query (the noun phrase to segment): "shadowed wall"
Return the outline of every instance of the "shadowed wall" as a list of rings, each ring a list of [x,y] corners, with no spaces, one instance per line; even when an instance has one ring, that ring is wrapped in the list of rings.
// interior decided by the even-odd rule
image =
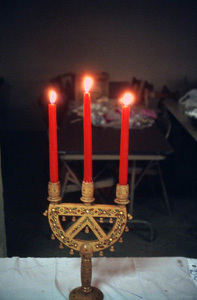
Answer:
[[[197,78],[196,72],[197,66],[196,54],[197,50],[197,26],[196,21],[197,1],[147,1],[143,0],[125,1],[78,1],[51,1],[25,1],[15,2],[9,1],[1,5],[0,14],[1,25],[0,32],[1,45],[0,56],[0,76],[4,76],[6,83],[2,88],[1,97],[5,113],[3,126],[7,129],[43,129],[42,115],[36,101],[40,94],[46,81],[50,78],[66,72],[105,71],[109,73],[111,80],[126,80],[130,81],[133,76],[152,82],[158,90],[166,83],[171,89],[181,88],[186,90],[192,81],[194,85]]]

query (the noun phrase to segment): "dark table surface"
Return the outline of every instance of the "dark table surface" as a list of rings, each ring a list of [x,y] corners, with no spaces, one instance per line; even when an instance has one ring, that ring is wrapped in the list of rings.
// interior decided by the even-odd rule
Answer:
[[[173,150],[171,146],[162,134],[156,124],[154,124],[150,127],[148,127],[141,129],[130,129],[129,150],[129,154],[134,155],[163,155],[165,156],[173,152]],[[83,154],[83,120],[72,123],[71,124],[71,120],[76,119],[76,115],[69,114],[65,116],[64,120],[60,129],[58,133],[58,150],[59,154]],[[120,129],[108,127],[92,126],[92,138],[93,154],[117,155],[120,151]]]

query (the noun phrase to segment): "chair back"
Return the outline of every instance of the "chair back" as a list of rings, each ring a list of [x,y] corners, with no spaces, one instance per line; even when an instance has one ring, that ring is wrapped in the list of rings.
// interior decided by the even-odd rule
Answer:
[[[91,100],[94,102],[103,98],[108,98],[109,96],[109,74],[105,72],[100,72],[102,73],[98,73],[90,74],[90,76],[92,76],[94,80],[94,83],[91,89]],[[75,80],[75,100],[80,103],[82,103],[83,99],[84,88],[83,86],[84,74],[77,74]]]

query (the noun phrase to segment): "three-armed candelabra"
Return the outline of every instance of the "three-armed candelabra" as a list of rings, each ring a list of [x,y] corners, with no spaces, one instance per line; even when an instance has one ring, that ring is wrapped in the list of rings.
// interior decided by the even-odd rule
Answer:
[[[50,202],[48,209],[48,220],[53,234],[60,242],[60,247],[63,247],[63,244],[71,249],[69,254],[73,254],[75,250],[80,252],[81,260],[81,278],[82,286],[78,287],[71,291],[69,298],[71,300],[91,300],[89,299],[99,300],[103,299],[103,293],[97,288],[91,286],[92,266],[91,258],[94,252],[100,251],[98,255],[103,256],[103,250],[109,247],[111,251],[115,251],[113,244],[118,241],[122,241],[122,235],[126,226],[127,218],[131,219],[132,217],[127,214],[126,205],[129,203],[128,198],[129,186],[117,184],[116,191],[115,205],[99,204],[94,204],[94,187],[93,182],[82,182],[82,195],[81,199],[82,203],[61,203],[60,190],[60,182],[53,183],[49,182],[48,191],[49,196],[48,199]],[[94,234],[97,239],[91,240],[76,239],[76,236],[84,229],[87,233],[90,229]],[[103,219],[109,219],[109,223],[113,224],[111,230],[106,234],[101,225],[103,223]],[[64,229],[61,223],[61,219],[66,220],[66,217],[72,217],[73,224],[68,228]]]
[[[100,251],[100,256],[103,256],[103,250],[109,247],[111,251],[114,251],[114,243],[122,240],[121,236],[125,228],[127,220],[127,214],[126,205],[129,203],[128,198],[129,187],[126,183],[128,178],[128,158],[129,136],[129,120],[130,110],[129,105],[132,101],[133,97],[131,93],[126,93],[122,99],[123,105],[122,110],[121,133],[120,158],[119,175],[119,183],[116,188],[116,194],[115,205],[94,204],[94,186],[92,180],[92,140],[90,95],[89,90],[92,84],[92,78],[86,77],[84,81],[84,177],[82,184],[82,195],[81,199],[82,203],[61,203],[60,190],[60,183],[58,180],[58,166],[57,143],[56,104],[55,106],[56,94],[54,91],[50,91],[49,118],[49,142],[50,164],[50,181],[48,187],[48,199],[50,203],[48,209],[48,220],[53,233],[51,237],[56,238],[60,241],[60,247],[67,246],[71,249],[69,254],[73,254],[75,250],[80,252],[81,258],[81,276],[82,286],[71,291],[69,300],[99,300],[103,299],[103,293],[98,289],[91,286],[91,281],[92,269],[91,258],[94,252]],[[85,229],[86,234],[90,229],[97,238],[92,240],[85,240],[76,237]],[[104,218],[109,219],[109,223],[114,224],[107,234],[100,224],[102,224]],[[60,217],[65,221],[66,217],[72,217],[73,225],[63,228]],[[132,218],[129,214],[128,218]]]

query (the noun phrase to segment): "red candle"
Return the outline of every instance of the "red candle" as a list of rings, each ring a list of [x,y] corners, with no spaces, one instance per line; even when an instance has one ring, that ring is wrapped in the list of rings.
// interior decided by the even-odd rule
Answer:
[[[123,98],[122,101],[124,105],[123,104],[122,111],[121,130],[120,153],[120,157],[119,172],[119,184],[122,185],[126,185],[128,181],[128,161],[129,141],[129,122],[130,108],[129,104],[133,101],[133,97],[131,93],[126,93]]]
[[[92,84],[92,80],[90,77],[86,77],[84,81],[84,88],[85,90],[83,100],[83,111],[84,117],[83,121],[84,143],[84,182],[92,182],[92,135],[91,116],[91,97],[89,91],[90,88]]]
[[[50,182],[55,183],[53,182],[58,182],[58,163],[57,144],[57,129],[56,110],[56,103],[55,105],[56,97],[56,93],[53,91],[51,91],[49,92],[50,104],[48,104],[49,122],[49,156],[50,176]]]

